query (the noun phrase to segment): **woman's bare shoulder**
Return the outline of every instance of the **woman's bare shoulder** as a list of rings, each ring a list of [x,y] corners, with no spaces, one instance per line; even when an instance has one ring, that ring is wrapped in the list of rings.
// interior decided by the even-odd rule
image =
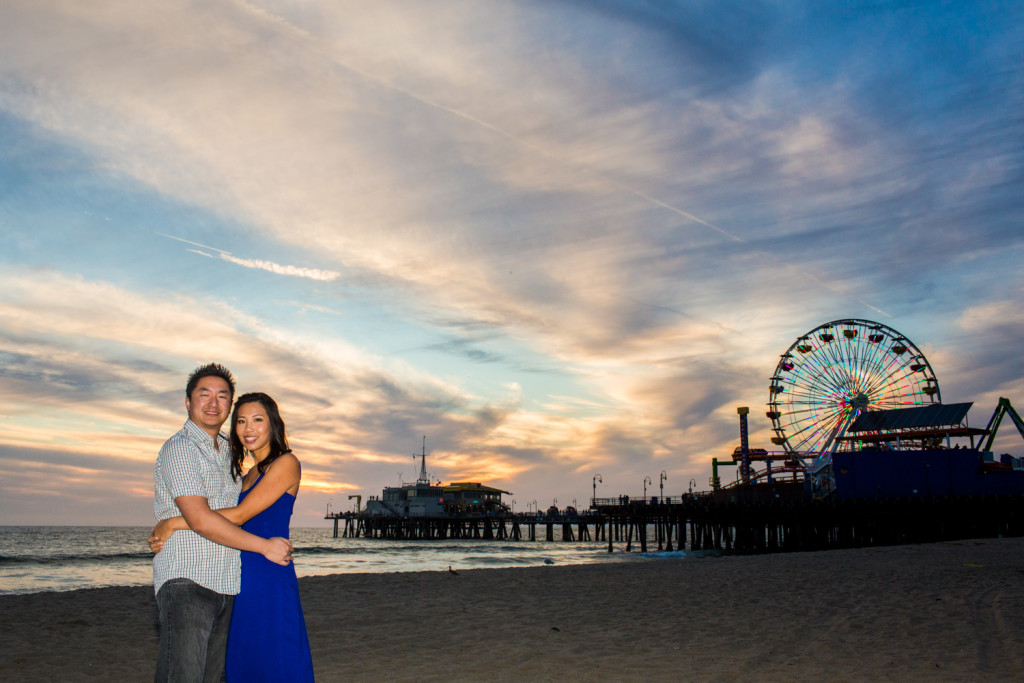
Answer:
[[[276,468],[279,472],[286,472],[290,470],[297,471],[301,469],[301,465],[297,457],[291,452],[287,452],[279,456],[268,466],[267,471],[269,471]]]

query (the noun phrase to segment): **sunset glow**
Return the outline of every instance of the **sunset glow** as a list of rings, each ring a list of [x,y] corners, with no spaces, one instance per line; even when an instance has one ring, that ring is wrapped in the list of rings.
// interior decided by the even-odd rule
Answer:
[[[599,472],[598,496],[641,495],[644,478],[666,473],[665,495],[708,486],[711,457],[728,457],[739,440],[736,406],[749,406],[751,445],[769,445],[766,411],[771,373],[799,334],[844,316],[876,320],[911,337],[928,357],[946,402],[975,401],[970,425],[983,427],[1001,395],[1024,406],[1024,225],[1024,8],[1007,3],[899,4],[739,4],[389,2],[7,2],[0,10],[0,524],[148,525],[152,520],[152,465],[162,442],[183,425],[185,377],[198,363],[221,362],[237,376],[239,392],[264,391],[277,399],[305,474],[292,525],[324,526],[323,513],[417,476],[424,435],[429,474],[443,481],[479,481],[541,504],[587,502]],[[1007,428],[998,445],[1022,456],[1024,443]]]

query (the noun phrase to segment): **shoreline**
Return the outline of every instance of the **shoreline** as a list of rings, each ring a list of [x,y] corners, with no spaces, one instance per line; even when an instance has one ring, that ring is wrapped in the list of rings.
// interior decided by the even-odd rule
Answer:
[[[615,561],[640,561],[639,557],[627,557],[620,549],[612,555],[606,552],[606,545],[589,542],[514,542],[510,544],[483,539],[426,540],[420,539],[332,539],[329,529],[291,529],[296,549],[296,569],[299,577],[348,573],[395,572],[446,570],[449,565],[464,568],[520,567],[555,563],[560,565]],[[144,540],[150,529],[131,527],[96,527],[85,544],[77,545],[83,538],[70,527],[46,527],[51,533],[20,533],[21,527],[0,527],[0,547],[4,548],[0,562],[0,596],[106,587],[151,585],[153,556]]]
[[[1024,670],[1024,653],[1017,642],[1024,626],[1024,539],[1013,538],[761,555],[726,555],[654,562],[578,565],[376,574],[341,574],[300,578],[299,583],[318,680],[476,681],[481,680],[740,680],[841,678],[845,680],[1009,680]],[[7,681],[64,680],[152,681],[158,634],[156,607],[151,585],[0,596],[0,679]]]

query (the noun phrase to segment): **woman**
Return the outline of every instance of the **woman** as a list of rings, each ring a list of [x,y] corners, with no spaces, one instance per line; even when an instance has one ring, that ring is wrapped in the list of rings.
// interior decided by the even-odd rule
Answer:
[[[279,566],[259,554],[242,551],[241,556],[241,590],[235,600],[227,649],[227,681],[313,681],[313,672],[309,644],[300,602],[294,565]],[[231,421],[232,474],[238,476],[247,453],[252,455],[256,464],[244,474],[238,506],[216,511],[248,532],[265,537],[289,537],[289,523],[301,478],[300,463],[288,446],[284,424],[275,401],[264,393],[247,393],[237,399]],[[152,547],[158,551],[174,531],[188,529],[183,517],[176,517],[160,522],[153,531]]]

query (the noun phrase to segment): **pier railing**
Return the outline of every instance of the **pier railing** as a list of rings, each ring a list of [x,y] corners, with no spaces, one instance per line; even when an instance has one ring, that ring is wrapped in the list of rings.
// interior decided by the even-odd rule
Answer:
[[[678,496],[655,496],[639,497],[621,496],[614,498],[594,498],[592,508],[666,505],[681,505],[708,497],[709,493],[695,493]]]

